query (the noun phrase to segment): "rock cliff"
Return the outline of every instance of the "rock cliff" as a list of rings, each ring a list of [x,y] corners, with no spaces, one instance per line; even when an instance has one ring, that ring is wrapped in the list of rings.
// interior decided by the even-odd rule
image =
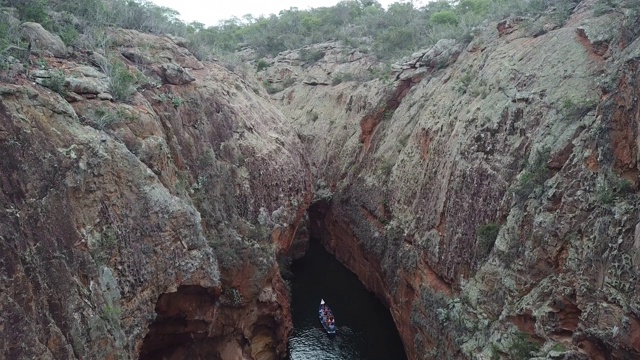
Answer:
[[[410,359],[528,358],[532,352],[541,358],[626,359],[640,357],[638,283],[639,224],[638,171],[638,66],[640,59],[637,18],[622,10],[594,16],[595,1],[581,1],[563,27],[546,18],[512,18],[477,31],[470,44],[463,46],[445,39],[395,65],[390,80],[365,74],[378,74],[378,69],[368,58],[330,44],[308,48],[305,52],[324,50],[314,61],[299,61],[305,56],[285,54],[268,61],[270,66],[258,74],[265,80],[284,89],[272,96],[293,123],[310,153],[317,196],[310,210],[312,234],[322,237],[326,246],[390,307]]]
[[[35,22],[22,24],[21,34],[35,45],[28,53],[14,49],[23,62],[10,63],[0,77],[0,329],[2,358],[153,358],[282,359],[291,325],[288,292],[279,272],[278,255],[300,255],[307,230],[318,238],[389,306],[410,359],[459,358],[628,359],[640,357],[640,236],[638,184],[640,24],[632,11],[594,12],[597,1],[583,0],[562,27],[552,18],[515,17],[477,29],[470,44],[444,39],[387,68],[370,55],[335,43],[317,44],[266,60],[257,76],[267,84],[266,93],[252,75],[233,72],[217,63],[201,63],[184,46],[184,39],[109,29],[96,52],[67,48]]]
[[[273,359],[284,356],[291,323],[287,290],[279,274],[276,256],[289,248],[312,195],[309,167],[300,141],[286,125],[282,114],[264,98],[264,89],[216,64],[202,64],[172,39],[125,30],[111,30],[106,36],[104,49],[97,52],[66,49],[55,53],[34,48],[25,68],[3,74],[0,105],[0,265],[0,358],[73,359],[164,358]]]

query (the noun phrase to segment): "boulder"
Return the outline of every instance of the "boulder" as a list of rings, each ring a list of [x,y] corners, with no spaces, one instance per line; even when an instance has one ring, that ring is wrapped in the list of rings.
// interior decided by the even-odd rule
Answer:
[[[86,77],[69,77],[66,81],[70,90],[76,93],[81,94],[97,94],[104,93],[108,91],[108,85],[106,81],[101,79]]]
[[[144,64],[158,64],[166,62],[174,63],[184,68],[198,70],[204,68],[203,64],[192,54],[186,48],[181,46],[182,42],[178,38],[160,37],[150,34],[141,33],[134,30],[120,29],[112,29],[109,33],[113,46],[121,49],[121,53],[128,59],[134,62]]]
[[[191,42],[187,39],[179,36],[177,36],[170,34],[164,35],[177,45],[184,48],[188,48],[187,47],[190,43]]]
[[[20,26],[21,38],[30,42],[32,50],[38,50],[47,51],[59,58],[63,58],[67,56],[67,50],[65,44],[58,35],[52,34],[41,26],[39,23],[29,22],[25,22]]]
[[[170,84],[177,85],[183,85],[195,81],[195,78],[190,75],[185,69],[180,66],[176,64],[170,63],[166,63],[161,65],[162,75],[163,81]]]

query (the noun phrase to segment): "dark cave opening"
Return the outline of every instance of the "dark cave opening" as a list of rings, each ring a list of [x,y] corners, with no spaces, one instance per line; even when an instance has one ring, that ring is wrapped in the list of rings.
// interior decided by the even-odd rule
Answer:
[[[165,293],[160,296],[156,305],[156,317],[149,327],[149,331],[144,339],[140,354],[139,360],[166,359],[219,359],[216,349],[220,340],[210,337],[211,320],[214,319],[216,302],[219,296],[214,289],[209,289],[194,285],[183,285],[178,288],[176,292],[170,293]]]

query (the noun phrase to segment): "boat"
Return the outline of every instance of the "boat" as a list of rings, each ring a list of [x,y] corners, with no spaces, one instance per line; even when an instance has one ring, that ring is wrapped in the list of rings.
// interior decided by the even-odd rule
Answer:
[[[318,312],[319,314],[319,319],[323,327],[328,335],[335,335],[337,330],[333,314],[330,308],[323,299],[321,299]]]

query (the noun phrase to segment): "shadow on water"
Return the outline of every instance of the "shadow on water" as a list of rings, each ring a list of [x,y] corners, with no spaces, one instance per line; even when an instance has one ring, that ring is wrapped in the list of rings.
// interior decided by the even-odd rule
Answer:
[[[319,241],[313,239],[305,256],[292,264],[292,310],[294,330],[290,339],[290,348],[289,355],[291,360],[323,360],[327,359],[354,360],[373,360],[406,359],[402,344],[389,312],[373,294],[367,291],[355,276],[322,247]],[[333,310],[338,328],[338,334],[331,338],[327,336],[318,320],[317,308],[322,297]]]

